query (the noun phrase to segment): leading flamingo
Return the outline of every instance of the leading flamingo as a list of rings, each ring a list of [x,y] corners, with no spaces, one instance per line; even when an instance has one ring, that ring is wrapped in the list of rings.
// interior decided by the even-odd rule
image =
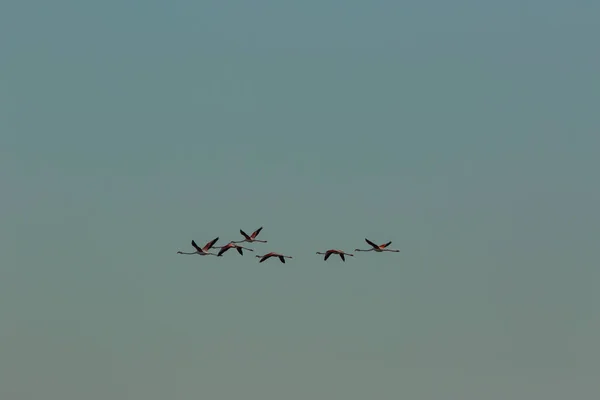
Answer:
[[[218,240],[220,238],[218,237],[210,241],[203,247],[202,248],[198,246],[194,240],[192,240],[191,245],[198,251],[190,253],[189,253],[178,251],[177,254],[193,255],[196,254],[204,256],[205,255],[214,255],[216,256],[218,254],[210,253],[209,250]]]

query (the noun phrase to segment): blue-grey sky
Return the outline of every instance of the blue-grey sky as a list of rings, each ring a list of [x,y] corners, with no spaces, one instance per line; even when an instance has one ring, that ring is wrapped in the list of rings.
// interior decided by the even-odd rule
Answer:
[[[332,1],[103,1],[56,1],[5,1],[0,8],[0,397],[11,399],[77,400],[248,399],[457,399],[474,400],[598,398],[600,365],[599,216],[600,72],[600,4],[596,1]],[[262,226],[261,242],[243,258],[231,251],[222,258],[176,255],[177,250],[190,251],[192,238],[202,244],[218,236],[221,244]],[[400,253],[358,253],[343,263],[336,257],[324,262],[316,250],[365,248],[364,237],[381,243],[391,240]],[[253,255],[277,250],[295,257],[284,265],[275,260],[259,264]]]

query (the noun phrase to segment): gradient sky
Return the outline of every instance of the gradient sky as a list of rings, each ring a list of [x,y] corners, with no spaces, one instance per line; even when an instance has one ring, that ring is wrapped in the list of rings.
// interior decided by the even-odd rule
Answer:
[[[9,400],[317,399],[532,400],[597,399],[600,394],[599,238],[600,58],[600,3],[596,1],[519,0],[303,1],[27,1],[8,0],[0,8],[0,397]],[[177,255],[176,250],[191,251],[190,241],[238,240],[240,227],[249,233],[260,226],[266,243],[251,245],[256,251],[242,257],[230,251],[222,258]],[[402,253],[359,253],[345,263],[334,257],[324,263],[316,250],[365,248],[364,237],[380,242],[391,241]],[[253,255],[277,250],[295,257],[284,265],[272,260],[259,265]]]

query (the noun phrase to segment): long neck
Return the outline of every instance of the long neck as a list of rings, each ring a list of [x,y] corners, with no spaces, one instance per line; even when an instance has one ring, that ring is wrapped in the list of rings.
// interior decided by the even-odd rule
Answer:
[[[198,252],[189,253],[183,252],[179,251],[181,252],[178,252],[178,254],[191,255],[198,254]]]

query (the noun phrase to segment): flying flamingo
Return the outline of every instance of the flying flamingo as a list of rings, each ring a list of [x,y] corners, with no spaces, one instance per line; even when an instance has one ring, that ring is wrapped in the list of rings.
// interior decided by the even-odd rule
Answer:
[[[191,243],[191,245],[198,251],[190,253],[189,253],[178,251],[177,254],[181,254],[190,255],[196,254],[204,256],[205,255],[214,255],[216,256],[217,254],[211,253],[210,254],[209,249],[217,242],[219,238],[218,237],[209,242],[202,248],[199,247],[193,239]]]
[[[222,249],[218,252],[217,256],[221,256],[227,251],[232,248],[235,248],[240,255],[243,255],[243,250],[254,251],[253,249],[243,247],[238,245],[233,242],[231,242],[224,246],[215,246],[215,248],[219,248]]]
[[[372,246],[372,248],[366,250],[356,249],[354,250],[357,251],[367,252],[369,251],[382,252],[386,251],[389,252],[400,252],[400,250],[396,250],[388,249],[386,248],[392,243],[391,241],[387,243],[379,245],[377,245],[371,241],[365,238],[365,240],[368,244]]]
[[[318,252],[316,254],[326,255],[324,257],[325,262],[332,254],[336,254],[339,255],[343,262],[344,261],[345,263],[345,255],[351,256],[355,256],[353,254],[347,253],[343,251],[334,249],[330,249],[325,252],[326,253]]]
[[[285,263],[285,258],[293,258],[290,256],[286,256],[282,254],[273,252],[270,252],[270,253],[263,255],[256,255],[256,257],[261,258],[259,262],[260,263],[261,263],[271,257],[277,257],[280,259],[281,263]]]
[[[260,233],[263,228],[264,227],[260,227],[260,228],[253,232],[250,236],[246,234],[243,230],[240,229],[240,233],[244,236],[245,240],[237,241],[236,241],[232,243],[236,243],[249,242],[247,243],[258,242],[267,243],[267,241],[260,240],[256,239],[257,235]]]

